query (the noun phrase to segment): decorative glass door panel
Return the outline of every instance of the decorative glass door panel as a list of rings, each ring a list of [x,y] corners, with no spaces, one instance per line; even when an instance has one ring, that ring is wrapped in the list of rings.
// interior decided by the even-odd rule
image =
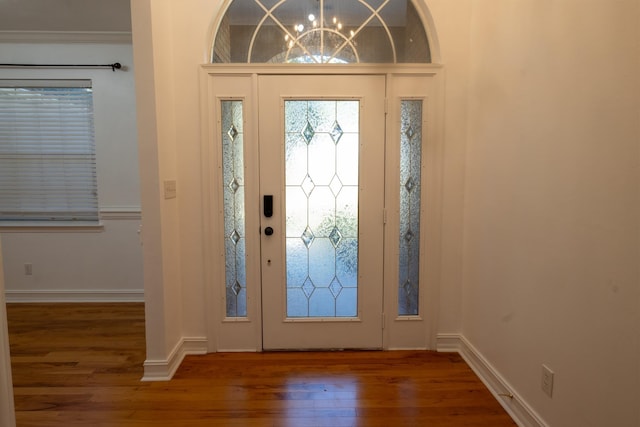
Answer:
[[[385,78],[381,76],[259,76],[260,192],[273,198],[272,214],[263,206],[261,222],[263,341],[264,349],[359,348],[382,348],[382,289],[384,184],[382,171],[384,167],[384,104]]]
[[[285,130],[286,230],[287,317],[357,317],[358,229],[358,174],[352,172],[358,169],[359,114],[360,104],[358,100],[285,100],[284,114]]]

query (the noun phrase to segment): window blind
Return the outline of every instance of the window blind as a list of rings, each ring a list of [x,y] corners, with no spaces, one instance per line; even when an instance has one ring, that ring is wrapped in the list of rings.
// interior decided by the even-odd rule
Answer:
[[[98,221],[98,208],[92,90],[90,81],[70,81],[0,80],[0,221]]]

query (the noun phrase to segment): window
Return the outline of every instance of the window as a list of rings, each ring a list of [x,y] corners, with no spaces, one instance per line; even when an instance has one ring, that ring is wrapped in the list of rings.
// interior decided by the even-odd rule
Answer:
[[[422,156],[423,132],[422,126],[423,118],[423,109],[422,100],[401,100],[400,167],[400,197],[399,276],[399,283],[398,312],[400,316],[415,316],[419,314],[419,289],[421,208]]]
[[[430,63],[431,59],[428,39],[421,19],[412,0],[233,0],[219,25],[212,53],[212,62],[218,63]]]
[[[222,157],[224,186],[223,190],[224,198],[225,267],[226,289],[226,317],[247,317],[246,263],[245,259],[246,253],[245,223],[244,158],[243,100],[225,100],[221,103],[222,123]]]
[[[98,218],[98,208],[93,116],[93,99],[90,81],[70,81],[66,80],[48,81],[20,80],[8,81],[0,81],[0,223],[17,222],[44,222],[59,221],[96,222]]]

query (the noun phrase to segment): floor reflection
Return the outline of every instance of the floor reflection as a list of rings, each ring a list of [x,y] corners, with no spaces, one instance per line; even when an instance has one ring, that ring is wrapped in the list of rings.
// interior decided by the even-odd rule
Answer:
[[[285,379],[281,399],[285,416],[285,426],[296,427],[311,425],[320,427],[325,426],[335,427],[356,426],[358,413],[357,407],[360,396],[360,384],[357,377],[350,375],[340,376],[336,375],[300,376],[294,375]]]

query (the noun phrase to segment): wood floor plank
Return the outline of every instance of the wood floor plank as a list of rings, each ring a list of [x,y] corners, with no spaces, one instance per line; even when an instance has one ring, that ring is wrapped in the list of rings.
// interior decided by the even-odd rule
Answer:
[[[141,382],[145,354],[144,309],[142,304],[11,304],[7,306],[18,427],[102,426],[107,427],[181,426],[234,427],[360,427],[364,426],[515,427],[514,423],[471,370],[458,355],[418,351],[382,352],[378,351],[238,353],[223,353],[187,357],[171,382]]]

